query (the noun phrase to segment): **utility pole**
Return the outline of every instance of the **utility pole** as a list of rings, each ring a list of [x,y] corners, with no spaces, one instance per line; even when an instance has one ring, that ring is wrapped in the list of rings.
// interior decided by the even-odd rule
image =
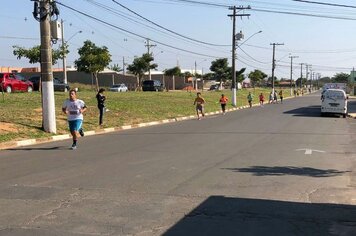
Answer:
[[[292,88],[293,70],[293,59],[296,58],[300,58],[297,56],[289,56],[289,57],[291,60],[290,76],[290,95],[292,96],[293,93]]]
[[[301,67],[301,69],[300,74],[301,72],[300,77],[300,89],[302,89],[302,85],[303,71],[302,73],[304,63],[300,63]]]
[[[62,38],[61,36],[62,48],[63,56],[62,60],[63,66],[63,83],[67,84],[67,80],[66,61],[65,44],[64,37],[64,22],[62,18],[61,20],[61,34]]]
[[[51,133],[56,133],[56,126],[55,107],[54,90],[53,83],[52,60],[51,36],[50,25],[50,18],[52,14],[52,7],[50,4],[51,0],[43,0],[39,2],[40,6],[39,8],[39,12],[36,9],[38,2],[35,2],[35,8],[34,15],[36,19],[40,21],[41,47],[40,46],[41,54],[41,70],[42,92],[42,111],[43,127],[44,131]],[[39,17],[36,18],[35,14],[39,13]]]
[[[126,75],[125,68],[125,58],[123,55],[123,75],[125,76]]]
[[[148,51],[147,52],[150,56],[150,48],[153,47],[158,46],[154,44],[150,44],[150,39],[147,38],[146,41],[148,42],[145,44],[145,48],[146,46]],[[149,69],[149,80],[152,80],[151,75],[151,69]]]
[[[284,45],[284,43],[271,43],[269,44],[273,46],[273,51],[272,66],[272,93],[274,94],[275,89],[274,82],[275,84],[274,75],[274,71],[276,66],[275,63],[275,46]]]
[[[311,65],[307,64],[306,65],[306,84],[307,86],[309,72],[309,66]]]
[[[239,10],[251,9],[250,6],[246,7],[240,7],[232,6],[234,7],[230,7],[229,10],[233,10],[233,14],[231,14],[227,16],[232,17],[233,21],[232,43],[232,94],[232,105],[236,107],[237,106],[236,97],[236,69],[235,65],[236,57],[236,32],[236,16],[243,17],[248,17],[251,15],[249,14],[236,14],[236,10],[238,9]]]

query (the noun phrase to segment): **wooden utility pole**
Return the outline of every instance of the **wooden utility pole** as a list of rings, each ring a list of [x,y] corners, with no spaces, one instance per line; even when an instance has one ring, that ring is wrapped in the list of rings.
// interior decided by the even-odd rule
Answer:
[[[284,43],[270,43],[272,44],[269,44],[273,46],[273,51],[272,66],[272,93],[274,94],[275,89],[275,85],[274,72],[276,66],[275,65],[275,46],[284,45]]]
[[[291,60],[290,76],[290,96],[294,95],[293,94],[292,88],[293,72],[293,60],[294,58],[298,58],[298,56],[289,56],[289,57]]]
[[[231,85],[232,91],[232,104],[233,106],[237,106],[236,97],[236,62],[236,36],[236,16],[243,17],[247,17],[251,15],[249,14],[236,14],[236,10],[239,10],[250,9],[250,7],[238,7],[234,6],[229,8],[231,10],[233,10],[233,14],[228,15],[230,18],[231,16],[233,21],[232,40],[232,87]]]
[[[42,105],[43,127],[44,131],[51,133],[56,133],[56,126],[55,107],[54,90],[53,83],[52,60],[51,35],[50,26],[51,8],[50,4],[50,0],[41,0],[40,3],[40,23],[41,45],[40,49],[41,51],[41,70],[42,90],[42,94],[43,98]]]
[[[302,85],[303,71],[302,72],[304,63],[300,63],[301,67],[300,76],[300,89],[302,89]]]
[[[147,47],[147,52],[150,56],[150,48],[153,47],[158,46],[154,44],[150,44],[150,39],[147,38],[147,40],[146,38],[147,44],[145,44],[145,47]],[[149,69],[149,80],[152,80],[151,75],[151,69]]]

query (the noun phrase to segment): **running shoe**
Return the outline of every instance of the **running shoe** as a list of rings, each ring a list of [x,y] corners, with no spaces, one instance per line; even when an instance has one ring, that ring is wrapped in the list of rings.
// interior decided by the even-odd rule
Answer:
[[[84,136],[84,132],[82,128],[80,128],[79,131],[78,131],[82,138]]]

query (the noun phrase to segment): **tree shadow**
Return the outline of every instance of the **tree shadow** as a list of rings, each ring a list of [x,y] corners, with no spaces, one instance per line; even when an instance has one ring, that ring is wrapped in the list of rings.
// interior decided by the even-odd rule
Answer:
[[[248,168],[222,168],[225,170],[230,170],[234,172],[253,173],[253,175],[258,176],[274,176],[293,175],[298,176],[321,177],[332,177],[342,175],[351,171],[340,171],[333,169],[329,169],[325,170],[312,168],[308,167],[304,167],[282,166],[276,166],[272,167],[264,166],[252,166]]]
[[[356,206],[350,205],[319,203],[305,203],[258,199],[236,198],[220,196],[210,196],[162,235],[167,236],[187,236],[191,235],[198,236],[222,235],[227,236],[263,235],[272,236],[281,235],[285,236],[292,235],[343,235],[348,236],[355,235],[356,229]]]

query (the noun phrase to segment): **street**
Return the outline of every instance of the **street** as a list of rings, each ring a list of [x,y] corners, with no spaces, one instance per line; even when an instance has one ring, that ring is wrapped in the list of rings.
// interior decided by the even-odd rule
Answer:
[[[335,117],[320,117],[320,92],[287,100],[282,104],[274,104],[207,117],[200,121],[193,120],[86,137],[79,140],[77,151],[69,150],[71,140],[0,151],[0,236],[38,236],[59,235],[68,236],[91,235],[312,235],[356,235],[356,119]]]

